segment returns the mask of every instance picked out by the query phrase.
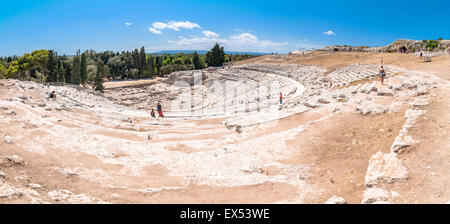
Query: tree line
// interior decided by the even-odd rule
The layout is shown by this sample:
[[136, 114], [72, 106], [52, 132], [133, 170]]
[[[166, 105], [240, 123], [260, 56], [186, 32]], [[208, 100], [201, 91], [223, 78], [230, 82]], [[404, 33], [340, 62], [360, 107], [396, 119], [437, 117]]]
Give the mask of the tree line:
[[103, 91], [103, 81], [117, 79], [134, 79], [151, 78], [166, 75], [176, 71], [180, 71], [202, 69], [211, 66], [221, 66], [225, 63], [233, 61], [244, 60], [255, 56], [249, 55], [228, 55], [224, 53], [224, 48], [216, 44], [213, 48], [204, 55], [200, 55], [196, 52], [192, 53], [179, 53], [175, 55], [165, 54], [159, 55], [151, 54], [147, 54], [144, 47], [130, 51], [115, 52], [107, 51], [98, 53], [92, 50], [87, 50], [82, 53], [79, 49], [74, 56], [60, 55], [55, 51], [51, 50], [36, 50], [31, 53], [27, 53], [20, 57], [16, 56], [8, 57], [0, 57], [0, 78], [9, 78], [34, 81], [44, 83], [68, 83], [85, 86], [90, 85], [96, 90]]

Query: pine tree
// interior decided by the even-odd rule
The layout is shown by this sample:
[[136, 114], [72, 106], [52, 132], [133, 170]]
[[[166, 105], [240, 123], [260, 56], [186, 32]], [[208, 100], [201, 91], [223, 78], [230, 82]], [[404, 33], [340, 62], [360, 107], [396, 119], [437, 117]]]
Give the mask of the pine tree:
[[97, 65], [97, 73], [94, 80], [94, 89], [98, 91], [102, 92], [104, 91], [103, 80], [103, 76], [104, 78], [106, 74], [105, 67], [105, 66], [102, 61], [99, 61]]
[[81, 76], [80, 72], [81, 68], [80, 58], [79, 51], [77, 51], [77, 55], [74, 58], [73, 66], [72, 71], [71, 83], [76, 85], [80, 85], [81, 83]]
[[86, 52], [82, 54], [81, 57], [80, 73], [81, 83], [84, 86], [86, 84], [88, 76], [87, 65], [87, 54]]
[[222, 66], [225, 61], [225, 59], [224, 48], [219, 46], [220, 45], [216, 43], [214, 47], [206, 54], [206, 60], [209, 66]]
[[48, 53], [48, 58], [47, 67], [48, 75], [46, 79], [46, 82], [57, 82], [57, 65], [56, 54], [53, 50], [49, 50]]

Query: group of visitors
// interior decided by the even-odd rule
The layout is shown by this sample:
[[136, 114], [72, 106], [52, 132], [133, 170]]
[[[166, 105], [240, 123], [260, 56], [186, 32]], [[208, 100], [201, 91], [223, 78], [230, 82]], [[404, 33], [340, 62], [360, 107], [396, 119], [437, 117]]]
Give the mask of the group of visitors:
[[[158, 102], [157, 107], [158, 116], [160, 117], [164, 117], [162, 110], [162, 106], [161, 106], [160, 102]], [[156, 115], [154, 109], [152, 109], [151, 112], [151, 117], [156, 117]]]

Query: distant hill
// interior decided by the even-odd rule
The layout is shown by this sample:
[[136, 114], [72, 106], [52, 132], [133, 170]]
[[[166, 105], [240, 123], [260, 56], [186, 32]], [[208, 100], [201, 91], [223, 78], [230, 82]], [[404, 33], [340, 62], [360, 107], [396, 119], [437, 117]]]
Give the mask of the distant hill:
[[[205, 54], [209, 51], [205, 50], [163, 50], [152, 53], [153, 54], [159, 55], [162, 54], [171, 54], [184, 53], [188, 54], [189, 53], [194, 53], [195, 51], [199, 54]], [[232, 55], [239, 54], [258, 55], [267, 55], [272, 53], [253, 52], [247, 52], [229, 51], [225, 51], [226, 54], [234, 54]]]

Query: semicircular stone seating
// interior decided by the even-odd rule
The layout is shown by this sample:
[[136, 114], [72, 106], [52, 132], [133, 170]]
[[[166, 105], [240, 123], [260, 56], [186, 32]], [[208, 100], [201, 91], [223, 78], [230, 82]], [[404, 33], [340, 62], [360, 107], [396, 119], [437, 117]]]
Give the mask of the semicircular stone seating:
[[[271, 71], [259, 71], [246, 68], [228, 68], [226, 69], [218, 69], [207, 76], [211, 78], [210, 83], [203, 85], [196, 90], [199, 92], [192, 94], [180, 94], [176, 101], [190, 102], [189, 96], [200, 95], [203, 97], [199, 100], [193, 100], [194, 104], [192, 107], [185, 110], [180, 110], [176, 108], [172, 108], [166, 112], [173, 116], [210, 116], [252, 112], [279, 105], [279, 95], [281, 91], [286, 101], [298, 91], [302, 91], [302, 85], [293, 79], [287, 78], [287, 74], [280, 75], [271, 73]], [[186, 88], [185, 91], [191, 92], [192, 88]]]
[[[328, 77], [331, 81], [333, 86], [340, 87], [345, 86], [357, 81], [365, 79], [371, 79], [375, 78], [378, 74], [379, 70], [379, 66], [371, 64], [359, 63], [357, 64], [353, 64], [343, 68], [335, 71], [329, 74]], [[384, 66], [388, 74], [388, 75], [394, 73], [398, 71], [395, 67], [389, 66]]]

